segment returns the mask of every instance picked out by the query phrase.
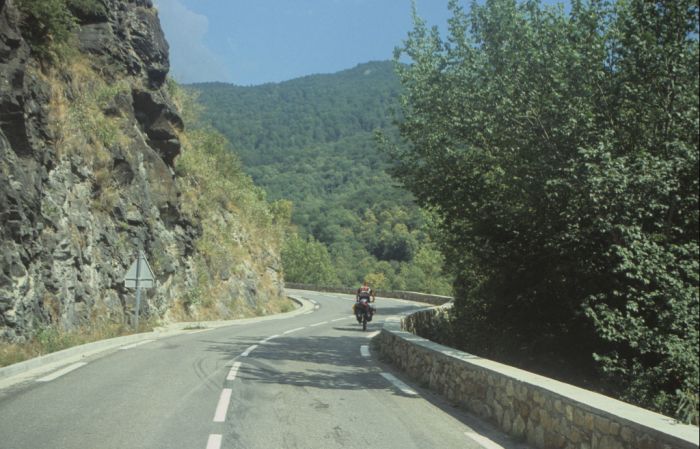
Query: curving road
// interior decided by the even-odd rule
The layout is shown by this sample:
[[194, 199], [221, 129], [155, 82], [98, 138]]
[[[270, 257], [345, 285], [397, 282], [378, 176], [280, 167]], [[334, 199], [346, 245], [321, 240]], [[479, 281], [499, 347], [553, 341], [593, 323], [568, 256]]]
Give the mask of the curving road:
[[377, 298], [378, 314], [365, 333], [351, 315], [351, 296], [293, 290], [316, 305], [310, 312], [285, 319], [252, 322], [133, 344], [101, 354], [0, 390], [0, 449], [138, 449], [161, 449], [390, 448], [461, 448], [512, 449], [526, 447], [512, 442], [421, 388], [401, 381], [401, 375], [382, 363], [371, 353], [370, 338], [387, 316], [406, 312], [420, 306], [406, 301]]

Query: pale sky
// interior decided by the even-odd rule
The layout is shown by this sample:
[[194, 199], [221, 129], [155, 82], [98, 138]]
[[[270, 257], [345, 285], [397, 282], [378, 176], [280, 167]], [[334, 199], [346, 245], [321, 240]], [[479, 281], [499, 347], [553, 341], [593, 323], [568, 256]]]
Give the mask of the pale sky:
[[[368, 61], [391, 59], [395, 47], [400, 45], [412, 27], [411, 0], [155, 0], [161, 22], [170, 46], [171, 76], [181, 83], [212, 81], [230, 82], [240, 85], [252, 85], [282, 81], [310, 74], [337, 72]], [[419, 15], [431, 25], [436, 25], [444, 30], [449, 13], [447, 6], [448, 0], [415, 0]], [[470, 0], [464, 0], [463, 5], [467, 6]]]
[[[406, 36], [411, 27], [411, 0], [155, 0], [161, 22], [170, 46], [171, 74], [178, 82], [223, 81], [243, 85], [277, 82], [315, 73], [331, 73], [373, 60], [391, 60], [393, 50]], [[448, 16], [447, 0], [417, 0], [419, 14], [433, 24], [444, 24]]]

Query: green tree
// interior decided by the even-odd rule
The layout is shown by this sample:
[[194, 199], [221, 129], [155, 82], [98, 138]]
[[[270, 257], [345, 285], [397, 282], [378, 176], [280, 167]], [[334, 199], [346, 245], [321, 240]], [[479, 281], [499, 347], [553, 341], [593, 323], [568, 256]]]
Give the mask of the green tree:
[[286, 281], [293, 282], [329, 286], [338, 284], [338, 278], [332, 265], [331, 260], [325, 245], [317, 241], [312, 237], [308, 239], [301, 238], [297, 235], [291, 235], [285, 242], [282, 252], [282, 259]]
[[[628, 400], [672, 415], [682, 397], [697, 409], [698, 366], [698, 5], [692, 1], [654, 2], [627, 0], [614, 3], [573, 1], [568, 17], [558, 8], [541, 7], [538, 1], [488, 0], [482, 5], [473, 3], [468, 14], [453, 0], [447, 40], [418, 17], [397, 57], [409, 57], [411, 64], [396, 66], [403, 86], [401, 135], [412, 145], [390, 150], [398, 165], [393, 172], [416, 196], [420, 204], [436, 211], [442, 220], [444, 256], [458, 269], [455, 315], [462, 346], [508, 360], [538, 357], [540, 362], [574, 366], [583, 374], [594, 356], [611, 387]], [[572, 355], [570, 347], [581, 348]]]

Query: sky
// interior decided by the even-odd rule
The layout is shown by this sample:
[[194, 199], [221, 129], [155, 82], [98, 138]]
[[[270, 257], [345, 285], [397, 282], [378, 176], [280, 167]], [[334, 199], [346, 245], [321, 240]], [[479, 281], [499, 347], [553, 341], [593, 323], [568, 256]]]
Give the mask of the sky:
[[[412, 27], [411, 0], [155, 0], [162, 26], [170, 46], [171, 76], [180, 83], [215, 81], [229, 82], [239, 85], [255, 85], [271, 82], [278, 82], [312, 74], [337, 72], [365, 62], [391, 59], [394, 48], [400, 45]], [[448, 17], [447, 0], [415, 0], [419, 15], [431, 24], [444, 28]]]
[[[350, 68], [365, 62], [392, 59], [394, 49], [400, 45], [412, 28], [411, 0], [155, 0], [162, 26], [170, 46], [171, 76], [180, 83], [220, 81], [244, 86], [283, 81], [311, 74], [331, 73]], [[450, 14], [447, 7], [448, 0], [415, 0], [418, 13], [430, 26], [437, 25], [444, 35]], [[556, 4], [558, 0], [543, 0], [545, 4]], [[471, 1], [464, 0], [460, 2], [466, 8]]]

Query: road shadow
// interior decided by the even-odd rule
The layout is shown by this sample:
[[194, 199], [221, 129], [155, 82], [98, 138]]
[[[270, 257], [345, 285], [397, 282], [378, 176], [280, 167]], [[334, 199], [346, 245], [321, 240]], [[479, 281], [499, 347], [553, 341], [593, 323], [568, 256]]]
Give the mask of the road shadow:
[[[242, 362], [236, 377], [253, 382], [325, 389], [358, 390], [386, 390], [400, 396], [405, 396], [378, 374], [382, 371], [360, 354], [360, 346], [370, 344], [361, 328], [339, 327], [338, 330], [358, 335], [349, 335], [302, 337], [282, 335], [265, 343], [259, 343], [263, 338], [242, 337], [226, 343], [210, 341], [207, 350], [219, 353], [225, 357]], [[247, 357], [241, 357], [241, 348], [247, 344], [258, 344], [257, 348]]]
[[[236, 378], [245, 382], [273, 385], [284, 385], [312, 389], [328, 389], [352, 391], [385, 391], [397, 396], [419, 400], [424, 399], [446, 414], [505, 449], [528, 449], [527, 445], [512, 440], [493, 426], [459, 408], [437, 394], [411, 380], [403, 373], [384, 361], [373, 350], [371, 359], [361, 356], [360, 347], [371, 342], [361, 330], [339, 326], [332, 329], [346, 333], [344, 335], [307, 337], [295, 336], [281, 336], [264, 344], [252, 337], [241, 337], [239, 341], [223, 344], [214, 341], [209, 349], [241, 362]], [[418, 392], [419, 396], [407, 395], [381, 376], [381, 372], [390, 372], [408, 384]], [[247, 357], [240, 357], [241, 348], [251, 344], [260, 345]]]

